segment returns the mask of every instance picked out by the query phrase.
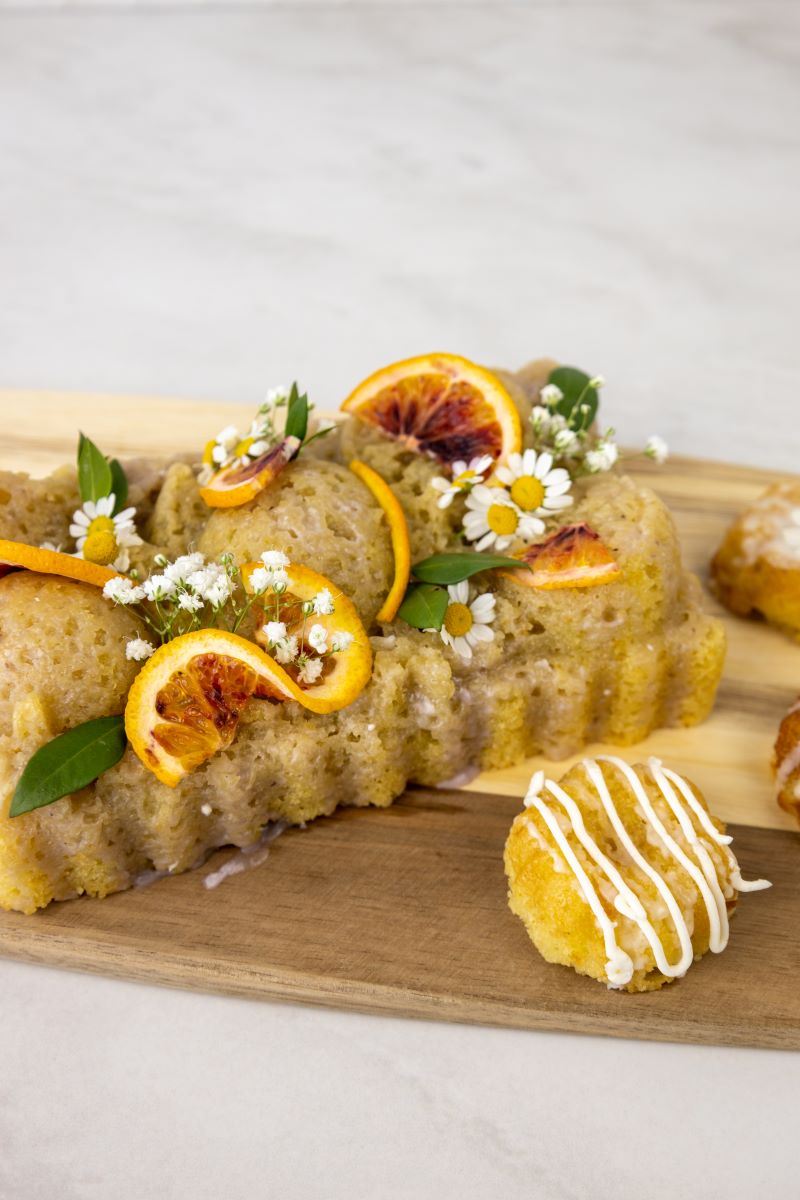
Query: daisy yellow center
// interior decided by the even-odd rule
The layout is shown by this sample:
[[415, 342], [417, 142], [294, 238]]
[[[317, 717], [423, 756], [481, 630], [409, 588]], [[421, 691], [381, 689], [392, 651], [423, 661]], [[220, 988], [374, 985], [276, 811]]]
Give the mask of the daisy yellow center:
[[107, 565], [113, 562], [119, 551], [113, 519], [107, 516], [100, 516], [93, 519], [89, 525], [83, 549], [83, 556], [85, 560], [101, 565]]
[[234, 456], [239, 458], [246, 456], [249, 452], [252, 445], [255, 440], [253, 437], [248, 437], [241, 440], [237, 445], [234, 452]]
[[474, 621], [471, 611], [466, 604], [459, 602], [453, 602], [448, 605], [445, 615], [444, 622], [445, 630], [453, 637], [463, 636], [472, 628]]
[[455, 487], [462, 489], [468, 486], [475, 477], [477, 472], [468, 469], [457, 476], [453, 482]]
[[545, 489], [541, 481], [532, 476], [522, 476], [514, 481], [510, 490], [511, 497], [522, 511], [530, 512], [540, 507], [545, 497]]
[[487, 511], [486, 518], [489, 529], [499, 536], [510, 536], [516, 531], [518, 523], [517, 515], [510, 506], [503, 504], [492, 504]]

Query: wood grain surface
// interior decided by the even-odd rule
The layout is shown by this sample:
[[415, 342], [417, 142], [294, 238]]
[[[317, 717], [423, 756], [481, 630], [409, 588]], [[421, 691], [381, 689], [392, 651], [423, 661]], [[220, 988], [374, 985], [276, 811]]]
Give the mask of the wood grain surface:
[[[506, 905], [501, 846], [536, 761], [479, 776], [463, 790], [412, 790], [389, 810], [349, 810], [281, 836], [266, 863], [207, 891], [202, 878], [233, 853], [221, 850], [204, 869], [110, 898], [57, 904], [32, 918], [0, 913], [0, 955], [191, 988], [412, 1016], [656, 1039], [800, 1048], [800, 841], [794, 823], [776, 806], [768, 762], [779, 718], [800, 690], [800, 647], [766, 626], [723, 615], [728, 630], [730, 655], [713, 718], [695, 730], [664, 730], [624, 753], [630, 762], [654, 752], [697, 782], [717, 813], [732, 823], [743, 872], [773, 879], [773, 890], [742, 897], [727, 952], [696, 964], [685, 979], [650, 995], [623, 996], [542, 961]], [[253, 407], [172, 400], [0, 391], [0, 467], [41, 474], [73, 455], [78, 424], [110, 453], [126, 455], [195, 449], [226, 422], [249, 423]], [[705, 579], [709, 558], [730, 518], [774, 478], [764, 471], [678, 458], [660, 469], [646, 463], [637, 473], [660, 493], [676, 516], [688, 564]], [[545, 764], [557, 777], [568, 764]]]

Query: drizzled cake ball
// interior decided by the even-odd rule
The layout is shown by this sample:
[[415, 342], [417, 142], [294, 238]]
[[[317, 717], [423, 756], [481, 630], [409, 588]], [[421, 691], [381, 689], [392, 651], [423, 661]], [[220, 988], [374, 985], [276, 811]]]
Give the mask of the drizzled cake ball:
[[739, 892], [770, 887], [766, 880], [744, 882], [722, 823], [711, 815], [701, 794], [684, 779], [653, 758], [634, 767], [613, 756], [579, 762], [557, 783], [535, 774], [525, 800], [525, 811], [514, 820], [505, 848], [510, 908], [522, 919], [533, 942], [547, 961], [567, 965], [612, 987], [632, 992], [652, 990], [682, 975], [707, 951], [720, 953], [728, 943], [730, 917]]

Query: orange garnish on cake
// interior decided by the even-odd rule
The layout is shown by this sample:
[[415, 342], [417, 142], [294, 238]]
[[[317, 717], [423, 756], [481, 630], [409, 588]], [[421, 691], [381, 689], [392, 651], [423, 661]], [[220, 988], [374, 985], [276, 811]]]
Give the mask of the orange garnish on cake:
[[446, 463], [488, 455], [498, 464], [521, 448], [521, 426], [518, 412], [510, 395], [499, 379], [487, 370], [459, 356], [441, 353], [407, 359], [383, 368], [362, 382], [344, 402], [341, 409], [373, 426], [412, 449]]
[[[277, 659], [293, 699], [315, 713], [329, 713], [345, 707], [354, 701], [369, 681], [372, 670], [372, 652], [368, 636], [354, 605], [330, 580], [312, 569], [296, 564], [287, 564], [285, 568], [286, 583], [278, 590], [270, 586], [259, 594], [253, 609], [257, 616], [256, 641]], [[261, 562], [242, 566], [242, 581], [247, 591], [252, 593], [255, 581], [261, 582], [256, 573], [265, 569]]]
[[32, 546], [25, 543], [0, 539], [0, 577], [14, 570], [24, 569], [43, 574], [49, 574], [89, 584], [101, 588], [111, 579], [118, 577], [120, 573], [108, 567], [91, 561], [58, 551]]
[[[298, 451], [301, 443], [297, 437], [289, 436], [283, 438], [265, 453], [246, 465], [233, 464], [217, 471], [206, 485], [200, 488], [200, 495], [209, 507], [237, 507], [251, 500], [273, 481]], [[242, 443], [241, 454], [245, 456], [249, 447]], [[245, 438], [245, 443], [253, 440]]]
[[394, 560], [394, 577], [392, 585], [376, 618], [379, 622], [388, 622], [394, 619], [405, 594], [410, 575], [410, 542], [407, 521], [401, 505], [393, 491], [381, 476], [365, 463], [355, 460], [349, 463], [350, 468], [367, 487], [384, 512], [389, 528]]
[[164, 783], [173, 787], [189, 772], [232, 743], [241, 713], [253, 696], [283, 700], [294, 698], [285, 673], [260, 647], [235, 634], [216, 629], [202, 629], [187, 633], [161, 646], [144, 665], [130, 689], [125, 711], [125, 727], [128, 740], [140, 760]]
[[563, 527], [541, 543], [533, 544], [514, 556], [527, 564], [530, 569], [502, 573], [519, 584], [543, 590], [565, 588], [592, 587], [612, 582], [620, 576], [621, 571], [615, 559], [598, 534], [584, 522]]

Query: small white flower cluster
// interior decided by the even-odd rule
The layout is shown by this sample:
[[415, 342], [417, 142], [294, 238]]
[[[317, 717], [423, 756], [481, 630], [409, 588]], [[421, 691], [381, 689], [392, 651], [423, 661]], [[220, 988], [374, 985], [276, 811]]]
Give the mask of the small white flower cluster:
[[[538, 404], [533, 407], [530, 418], [534, 436], [534, 444], [538, 452], [548, 451], [556, 462], [569, 462], [569, 473], [573, 479], [582, 474], [596, 474], [610, 471], [620, 459], [620, 452], [614, 437], [614, 430], [610, 428], [599, 434], [591, 427], [585, 427], [592, 410], [589, 403], [579, 401], [568, 418], [557, 410], [564, 397], [562, 390], [555, 384], [547, 384], [540, 391]], [[643, 454], [659, 463], [665, 462], [668, 456], [668, 446], [662, 438], [653, 435], [649, 440]], [[604, 386], [603, 376], [596, 376], [588, 381], [583, 394], [589, 395]]]
[[289, 582], [287, 569], [290, 565], [288, 558], [279, 551], [267, 551], [261, 555], [263, 566], [255, 569], [250, 575], [250, 586], [259, 597], [271, 591], [269, 602], [272, 619], [262, 624], [261, 633], [269, 650], [281, 665], [294, 668], [298, 682], [310, 685], [318, 681], [323, 672], [325, 659], [331, 655], [347, 651], [354, 636], [348, 631], [332, 631], [318, 621], [307, 628], [308, 621], [314, 616], [329, 616], [335, 614], [335, 603], [331, 590], [325, 587], [301, 605], [302, 623], [298, 631], [290, 633], [281, 611], [282, 599]]
[[[158, 643], [162, 644], [193, 629], [224, 624], [235, 633], [252, 602], [251, 598], [239, 604], [236, 598], [239, 572], [230, 555], [223, 555], [219, 563], [207, 562], [203, 554], [192, 552], [170, 562], [162, 555], [153, 560], [158, 569], [143, 580], [132, 578], [114, 578], [105, 583], [103, 595], [116, 604], [135, 609], [152, 631]], [[140, 637], [128, 642], [126, 653], [129, 659], [143, 662], [157, 647]]]
[[275, 422], [277, 408], [286, 407], [289, 397], [289, 390], [282, 385], [268, 390], [267, 395], [249, 429], [246, 433], [241, 433], [235, 425], [227, 425], [206, 446], [197, 480], [202, 485], [207, 484], [216, 472], [228, 467], [237, 466], [245, 467], [269, 451], [279, 438]]

